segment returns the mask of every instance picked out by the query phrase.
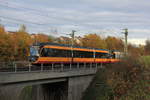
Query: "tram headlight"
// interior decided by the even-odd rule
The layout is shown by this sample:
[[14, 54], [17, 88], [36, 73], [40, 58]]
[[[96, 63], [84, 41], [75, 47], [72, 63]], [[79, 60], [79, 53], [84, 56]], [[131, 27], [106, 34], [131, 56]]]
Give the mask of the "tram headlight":
[[30, 56], [29, 59], [30, 62], [35, 62], [38, 58], [38, 56]]

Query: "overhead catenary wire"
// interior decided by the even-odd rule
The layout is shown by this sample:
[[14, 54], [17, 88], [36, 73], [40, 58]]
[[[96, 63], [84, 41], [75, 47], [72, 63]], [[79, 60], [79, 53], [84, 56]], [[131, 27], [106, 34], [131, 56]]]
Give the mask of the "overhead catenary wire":
[[[24, 11], [28, 13], [26, 14], [32, 14], [39, 17], [41, 16], [42, 17], [49, 18], [49, 17], [53, 18], [53, 16], [49, 16], [49, 14], [46, 10], [40, 9], [39, 10], [34, 8], [26, 7], [25, 7], [22, 5], [17, 4], [15, 3], [11, 3], [7, 1], [0, 0], [1, 1], [0, 4], [2, 6], [8, 8], [12, 10], [13, 9], [18, 10], [18, 14], [20, 10], [21, 11]], [[27, 21], [23, 19], [14, 18], [10, 17], [7, 17], [3, 15], [4, 16], [0, 15], [0, 20], [2, 18], [14, 21], [17, 21], [15, 23], [11, 22], [10, 23], [16, 24], [14, 23], [19, 24], [24, 24], [25, 23], [34, 25], [43, 26], [43, 27], [47, 26], [48, 28], [48, 26], [52, 27], [56, 27], [56, 24], [54, 23], [46, 23], [48, 22], [44, 23], [39, 23], [35, 22]], [[58, 24], [61, 25], [63, 24]]]
[[[16, 8], [15, 5], [11, 6], [9, 2], [2, 1], [0, 0], [1, 1], [0, 4], [1, 6], [6, 7], [11, 9], [22, 10], [27, 10], [25, 11], [29, 10], [29, 12], [26, 12], [32, 14], [34, 13], [35, 15], [47, 18], [51, 17], [49, 16], [48, 16], [47, 12], [45, 12], [46, 11], [42, 10], [43, 11], [35, 9], [31, 8], [23, 7], [24, 6], [19, 6], [19, 9], [16, 5]], [[21, 20], [23, 19], [18, 19], [10, 17], [8, 17], [0, 15], [0, 17], [11, 20], [16, 20], [14, 21], [22, 22], [30, 24], [39, 25], [43, 26], [52, 24], [53, 23], [49, 23], [43, 24], [45, 23], [38, 23], [29, 21]], [[44, 12], [47, 14], [42, 13], [41, 15], [41, 12]]]
[[[28, 14], [35, 14], [33, 15], [37, 16], [41, 17], [39, 16], [47, 18], [51, 17], [53, 17], [48, 15], [50, 14], [46, 13], [48, 12], [42, 9], [37, 8], [33, 8], [18, 4], [17, 2], [17, 4], [12, 2], [10, 2], [7, 0], [3, 1], [5, 0], [0, 0], [0, 6], [9, 8], [10, 9], [14, 9], [22, 11], [27, 11]], [[17, 26], [19, 24], [24, 24], [35, 25], [41, 27], [50, 27], [48, 26], [53, 27], [53, 25], [52, 25], [53, 23], [46, 23], [48, 22], [44, 23], [39, 23], [38, 21], [36, 22], [29, 21], [22, 19], [15, 18], [11, 17], [7, 17], [3, 15], [0, 15], [0, 19], [2, 18], [10, 20], [12, 20], [8, 22], [11, 23], [15, 24], [16, 22]], [[119, 35], [115, 32], [112, 33], [115, 34], [118, 36]], [[101, 32], [104, 33], [108, 34], [108, 32]], [[3, 19], [1, 22], [2, 24]], [[13, 21], [15, 22], [10, 22]]]
[[43, 25], [49, 25], [47, 24], [39, 23], [27, 21], [21, 19], [17, 19], [9, 17], [3, 16], [0, 15], [1, 18], [12, 20], [19, 21], [30, 24]]
[[[0, 5], [2, 5], [6, 7], [15, 8], [13, 9], [18, 9], [19, 6], [19, 9], [29, 10], [32, 11], [30, 10], [37, 12], [39, 12], [40, 14], [41, 10], [42, 9], [39, 10], [32, 8], [22, 6], [14, 4], [9, 2], [3, 1], [0, 0]], [[10, 5], [15, 5], [13, 7]], [[44, 11], [43, 9], [42, 12]], [[17, 6], [18, 6], [18, 7], [17, 8]]]
[[[11, 9], [21, 10], [22, 9], [22, 10], [29, 10], [30, 12], [27, 12], [33, 14], [33, 13], [39, 16], [41, 16], [41, 17], [50, 17], [50, 16], [48, 16], [48, 14], [44, 14], [45, 13], [41, 14], [41, 11], [40, 10], [31, 9], [31, 8], [24, 8], [22, 7], [18, 9], [18, 7], [12, 7], [7, 5], [0, 4], [2, 6], [7, 8], [10, 8]], [[45, 12], [46, 13], [45, 11], [42, 10], [42, 12]], [[44, 14], [44, 15], [43, 14]]]

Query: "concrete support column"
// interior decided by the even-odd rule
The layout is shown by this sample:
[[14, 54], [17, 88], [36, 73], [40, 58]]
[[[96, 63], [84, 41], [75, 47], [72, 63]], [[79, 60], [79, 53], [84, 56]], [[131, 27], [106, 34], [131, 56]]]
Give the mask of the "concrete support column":
[[45, 84], [37, 85], [33, 86], [33, 100], [67, 100], [67, 93], [68, 95], [67, 88], [67, 82], [56, 82], [58, 83], [53, 83]]
[[32, 88], [32, 100], [44, 100], [43, 93], [43, 89], [42, 85], [33, 85]]
[[93, 78], [93, 76], [82, 76], [78, 77], [72, 77], [68, 79], [68, 100], [81, 100], [82, 97], [84, 92], [89, 85]]

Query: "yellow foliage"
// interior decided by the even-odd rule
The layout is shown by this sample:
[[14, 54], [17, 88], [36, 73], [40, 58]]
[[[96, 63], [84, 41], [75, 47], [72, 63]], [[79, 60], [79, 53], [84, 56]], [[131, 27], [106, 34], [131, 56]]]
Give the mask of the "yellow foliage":
[[123, 41], [120, 39], [114, 37], [108, 36], [105, 40], [107, 45], [107, 49], [112, 50], [121, 50], [122, 52], [123, 48]]
[[107, 47], [107, 46], [104, 39], [101, 39], [103, 38], [96, 34], [89, 34], [87, 35], [86, 35], [83, 37], [81, 41], [82, 41], [82, 45], [86, 47], [98, 48], [102, 49], [106, 49]]

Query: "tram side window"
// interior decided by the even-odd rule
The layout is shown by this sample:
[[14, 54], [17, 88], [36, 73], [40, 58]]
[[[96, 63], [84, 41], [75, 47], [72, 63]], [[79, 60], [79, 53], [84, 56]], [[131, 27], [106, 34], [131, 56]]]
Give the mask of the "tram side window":
[[71, 57], [71, 50], [62, 50], [62, 56], [65, 57]]
[[84, 57], [87, 58], [93, 58], [93, 52], [84, 52]]
[[48, 55], [48, 48], [43, 48], [43, 50], [41, 52], [41, 57], [47, 57]]
[[53, 56], [54, 57], [69, 57], [69, 51], [67, 50], [56, 49], [54, 50], [55, 52]]
[[41, 57], [51, 57], [53, 54], [53, 50], [49, 48], [43, 48], [42, 52], [41, 53]]
[[98, 58], [108, 58], [109, 57], [107, 53], [104, 53], [96, 52], [95, 57]]
[[96, 58], [101, 58], [101, 53], [96, 52], [95, 55]]
[[48, 57], [58, 57], [59, 55], [59, 53], [57, 49], [52, 49], [52, 53], [51, 56]]
[[71, 57], [71, 51], [69, 50], [53, 49], [49, 48], [43, 48], [42, 52], [41, 53], [41, 57]]
[[53, 57], [71, 57], [71, 51], [69, 50], [65, 50], [55, 49], [55, 55], [54, 53]]
[[79, 52], [79, 51], [74, 50], [73, 53], [73, 57], [80, 58], [81, 58], [81, 56]]
[[74, 57], [79, 58], [93, 58], [93, 52], [81, 51], [73, 51], [74, 55]]
[[71, 50], [67, 50], [65, 51], [67, 55], [67, 57], [72, 57], [71, 52]]

